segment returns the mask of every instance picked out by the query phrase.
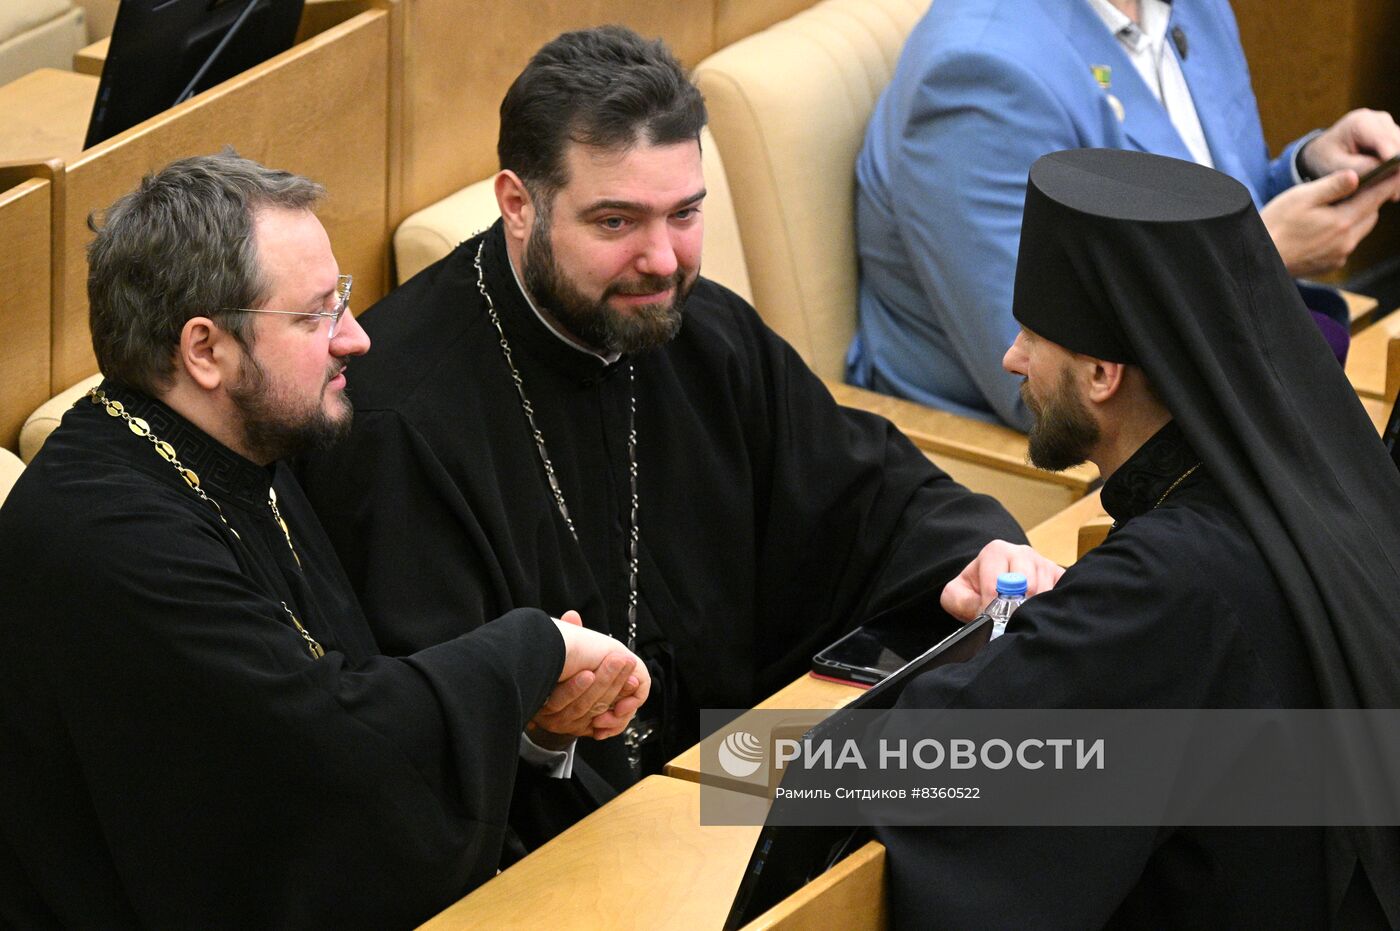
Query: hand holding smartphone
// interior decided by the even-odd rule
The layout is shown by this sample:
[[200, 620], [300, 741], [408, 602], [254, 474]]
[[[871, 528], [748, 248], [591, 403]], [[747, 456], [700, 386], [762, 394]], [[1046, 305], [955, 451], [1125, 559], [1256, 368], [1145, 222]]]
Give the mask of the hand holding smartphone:
[[1400, 155], [1395, 155], [1383, 161], [1360, 176], [1356, 189], [1349, 195], [1338, 202], [1344, 202], [1354, 197], [1369, 188], [1389, 178], [1400, 170]]

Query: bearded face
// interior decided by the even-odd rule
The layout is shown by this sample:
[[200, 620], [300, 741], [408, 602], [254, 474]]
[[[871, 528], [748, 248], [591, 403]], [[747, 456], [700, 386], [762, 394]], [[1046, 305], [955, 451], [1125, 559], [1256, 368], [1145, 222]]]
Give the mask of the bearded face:
[[331, 383], [345, 367], [343, 361], [335, 360], [327, 366], [323, 378], [313, 391], [296, 392], [289, 383], [273, 380], [251, 352], [246, 352], [241, 363], [237, 382], [229, 388], [229, 395], [242, 420], [243, 447], [255, 461], [269, 462], [297, 454], [325, 449], [348, 436], [354, 409], [344, 392], [330, 389]]
[[[684, 303], [695, 283], [696, 275], [687, 276], [685, 269], [679, 267], [669, 276], [633, 275], [612, 280], [596, 294], [589, 294], [561, 267], [554, 250], [547, 218], [536, 222], [527, 244], [524, 261], [523, 283], [537, 303], [573, 336], [602, 354], [633, 353], [663, 345], [675, 337], [682, 323]], [[635, 298], [661, 294], [662, 299], [655, 302], [638, 302]], [[619, 298], [625, 302], [625, 307], [614, 306]]]
[[1042, 397], [1037, 397], [1028, 380], [1022, 382], [1019, 393], [1035, 419], [1028, 436], [1030, 461], [1037, 467], [1051, 471], [1060, 471], [1085, 462], [1100, 440], [1100, 429], [1085, 403], [1079, 395], [1070, 370], [1062, 368], [1058, 382]]

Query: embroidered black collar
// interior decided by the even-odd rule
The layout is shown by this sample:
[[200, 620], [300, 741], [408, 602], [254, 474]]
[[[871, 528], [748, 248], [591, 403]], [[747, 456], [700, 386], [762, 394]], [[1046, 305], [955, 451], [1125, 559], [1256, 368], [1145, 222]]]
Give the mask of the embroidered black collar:
[[1200, 470], [1192, 471], [1200, 462], [1200, 458], [1192, 448], [1177, 424], [1173, 421], [1167, 424], [1137, 450], [1104, 484], [1101, 494], [1102, 505], [1119, 527], [1132, 518], [1151, 510], [1163, 501], [1164, 494], [1179, 492], [1199, 479]]
[[[133, 415], [146, 421], [152, 432], [173, 445], [185, 466], [197, 474], [206, 493], [222, 502], [237, 501], [256, 508], [265, 508], [273, 475], [270, 468], [261, 466], [230, 450], [162, 402], [112, 379], [104, 379], [100, 387], [108, 397], [119, 401]], [[153, 456], [153, 463], [164, 465]], [[87, 404], [85, 397], [80, 403]]]

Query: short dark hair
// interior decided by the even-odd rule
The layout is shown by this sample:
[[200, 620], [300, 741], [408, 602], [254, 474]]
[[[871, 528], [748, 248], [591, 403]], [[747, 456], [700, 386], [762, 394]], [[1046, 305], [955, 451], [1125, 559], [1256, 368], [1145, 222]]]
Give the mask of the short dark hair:
[[267, 285], [258, 266], [254, 238], [254, 214], [259, 208], [311, 209], [325, 192], [319, 184], [289, 172], [269, 169], [226, 148], [221, 154], [181, 159], [143, 178], [136, 190], [124, 195], [103, 212], [87, 220], [96, 237], [88, 246], [90, 323], [93, 347], [103, 374], [154, 395], [169, 386], [181, 329], [192, 316], [208, 316], [250, 348], [252, 330], [246, 314], [224, 313], [225, 308], [254, 307], [266, 298]]
[[642, 140], [654, 146], [697, 140], [707, 120], [704, 99], [662, 40], [647, 41], [626, 27], [612, 25], [562, 34], [540, 49], [513, 83], [501, 103], [498, 154], [501, 168], [516, 172], [535, 198], [547, 201], [568, 182], [563, 152], [568, 142], [607, 148], [629, 147]]

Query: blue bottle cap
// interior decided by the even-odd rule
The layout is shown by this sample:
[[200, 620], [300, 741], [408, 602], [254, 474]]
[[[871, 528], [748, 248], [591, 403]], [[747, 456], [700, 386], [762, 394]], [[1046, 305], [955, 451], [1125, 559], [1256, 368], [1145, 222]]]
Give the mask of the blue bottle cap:
[[999, 574], [997, 578], [997, 592], [999, 596], [1025, 596], [1027, 589], [1027, 581], [1025, 576], [1020, 573], [1008, 572]]

